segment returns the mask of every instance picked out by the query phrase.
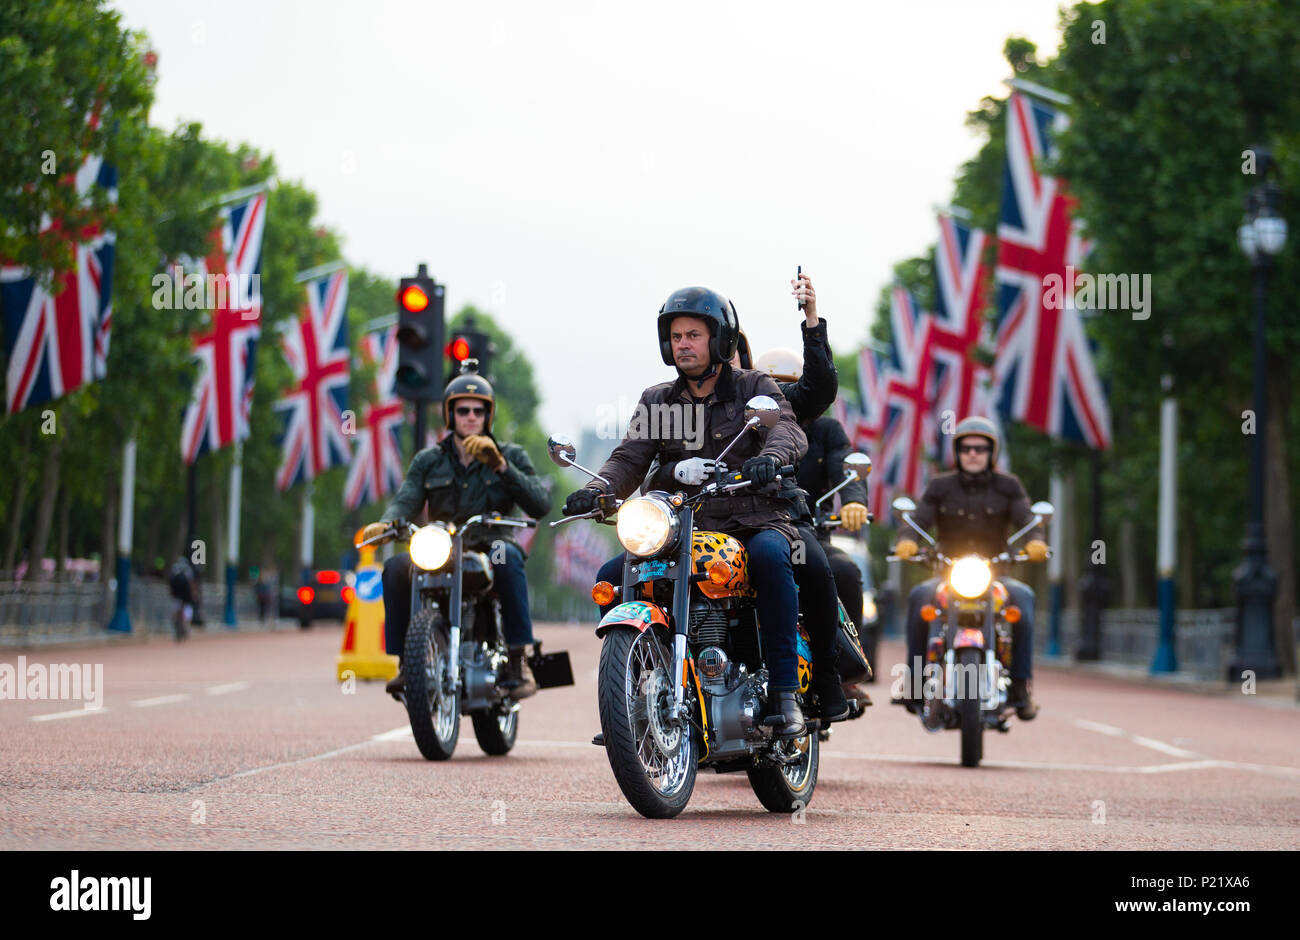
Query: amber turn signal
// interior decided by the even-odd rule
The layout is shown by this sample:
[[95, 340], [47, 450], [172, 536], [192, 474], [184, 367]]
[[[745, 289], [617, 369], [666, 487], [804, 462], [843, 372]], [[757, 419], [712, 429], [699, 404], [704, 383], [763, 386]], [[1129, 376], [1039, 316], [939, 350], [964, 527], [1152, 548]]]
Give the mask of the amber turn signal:
[[713, 562], [708, 566], [707, 571], [709, 579], [712, 583], [720, 585], [724, 584], [732, 578], [733, 574], [733, 570], [729, 563], [724, 560], [718, 560]]
[[606, 581], [600, 581], [595, 584], [591, 590], [591, 596], [593, 600], [597, 605], [602, 606], [612, 603], [615, 597], [615, 589], [613, 585]]
[[1019, 607], [1012, 605], [1005, 608], [1003, 615], [1007, 622], [1013, 624], [1020, 621], [1022, 614]]
[[922, 619], [926, 622], [932, 622], [937, 618], [938, 612], [937, 608], [933, 605], [926, 604], [922, 607], [920, 613]]

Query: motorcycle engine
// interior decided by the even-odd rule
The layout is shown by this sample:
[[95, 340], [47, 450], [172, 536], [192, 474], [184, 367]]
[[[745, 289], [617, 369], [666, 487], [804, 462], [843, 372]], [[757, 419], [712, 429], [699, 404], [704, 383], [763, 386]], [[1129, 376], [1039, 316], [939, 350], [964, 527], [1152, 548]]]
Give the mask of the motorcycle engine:
[[718, 756], [725, 756], [732, 753], [744, 754], [749, 752], [748, 743], [766, 740], [761, 730], [762, 706], [760, 696], [762, 681], [758, 676], [746, 676], [742, 667], [736, 667], [739, 681], [732, 690], [723, 694], [711, 696], [709, 701], [710, 719], [719, 746], [714, 753]]

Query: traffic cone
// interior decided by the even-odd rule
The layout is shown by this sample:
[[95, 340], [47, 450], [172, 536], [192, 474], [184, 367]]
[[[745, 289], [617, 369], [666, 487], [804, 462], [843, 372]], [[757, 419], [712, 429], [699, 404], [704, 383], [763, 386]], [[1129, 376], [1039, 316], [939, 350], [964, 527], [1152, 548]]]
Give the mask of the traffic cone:
[[[389, 680], [398, 673], [398, 657], [385, 653], [384, 610], [382, 598], [382, 565], [375, 562], [375, 547], [367, 546], [360, 549], [360, 561], [355, 573], [355, 581], [346, 614], [343, 644], [337, 659], [337, 676], [340, 682], [346, 679], [345, 673], [350, 672], [355, 678]], [[362, 541], [359, 532], [355, 541]]]

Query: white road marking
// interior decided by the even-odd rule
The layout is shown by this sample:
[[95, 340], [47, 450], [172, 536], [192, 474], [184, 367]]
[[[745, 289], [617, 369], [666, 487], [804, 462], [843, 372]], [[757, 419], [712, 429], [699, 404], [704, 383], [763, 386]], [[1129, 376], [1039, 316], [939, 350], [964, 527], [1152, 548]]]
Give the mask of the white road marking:
[[395, 729], [372, 736], [371, 741], [392, 741], [412, 737], [412, 732], [409, 724]]
[[245, 681], [238, 681], [221, 685], [208, 687], [205, 691], [207, 695], [216, 696], [241, 691], [249, 687], [249, 683]]
[[1125, 736], [1126, 732], [1119, 728], [1112, 726], [1090, 721], [1085, 719], [1076, 719], [1074, 723], [1078, 727], [1111, 736]]
[[84, 708], [68, 711], [38, 715], [31, 718], [32, 721], [46, 721], [78, 717], [89, 715], [99, 714], [107, 711], [108, 707], [88, 708]]
[[1155, 739], [1131, 733], [1119, 728], [1083, 719], [1075, 719], [1074, 723], [1077, 727], [1111, 736], [1124, 738], [1132, 743], [1172, 756], [1188, 759], [1199, 759], [1203, 755]]
[[135, 707], [143, 708], [176, 703], [187, 700], [191, 697], [188, 693], [181, 693], [151, 698], [136, 700], [130, 703]]

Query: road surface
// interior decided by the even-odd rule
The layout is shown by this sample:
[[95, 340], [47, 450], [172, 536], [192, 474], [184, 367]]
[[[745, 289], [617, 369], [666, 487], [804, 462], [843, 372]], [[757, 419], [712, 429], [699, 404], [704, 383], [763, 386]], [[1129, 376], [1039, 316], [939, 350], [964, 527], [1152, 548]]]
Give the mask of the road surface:
[[[543, 692], [523, 704], [518, 747], [504, 759], [481, 755], [466, 719], [454, 760], [439, 764], [422, 760], [407, 729], [405, 712], [374, 683], [361, 683], [348, 695], [334, 679], [334, 658], [342, 635], [336, 624], [305, 631], [201, 635], [180, 646], [165, 641], [23, 654], [28, 664], [77, 663], [103, 666], [103, 708], [89, 712], [75, 701], [0, 700], [0, 849], [694, 848], [1293, 849], [1300, 845], [1300, 709], [1279, 700], [1273, 708], [1240, 694], [1210, 695], [1042, 668], [1035, 683], [1042, 713], [1004, 735], [987, 733], [982, 767], [960, 768], [956, 732], [926, 734], [915, 717], [887, 704], [888, 684], [871, 686], [877, 705], [858, 721], [838, 724], [822, 751], [821, 775], [810, 808], [798, 819], [763, 812], [743, 775], [701, 772], [689, 808], [675, 821], [645, 821], [623, 801], [602, 750], [588, 743], [598, 727], [594, 681], [599, 645], [588, 627], [538, 625], [547, 650], [569, 649], [577, 685]], [[902, 658], [900, 646], [884, 643], [885, 664]]]

